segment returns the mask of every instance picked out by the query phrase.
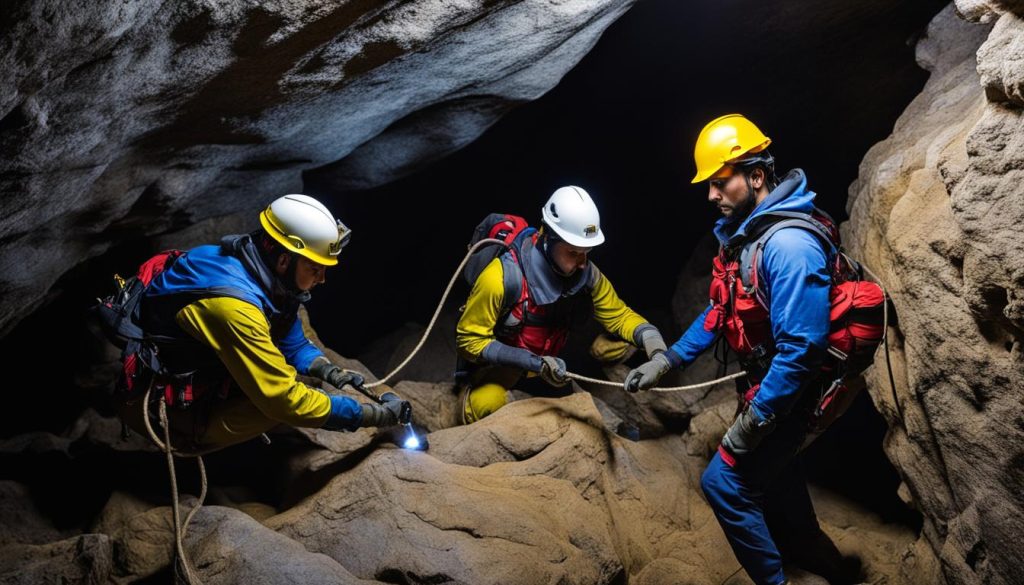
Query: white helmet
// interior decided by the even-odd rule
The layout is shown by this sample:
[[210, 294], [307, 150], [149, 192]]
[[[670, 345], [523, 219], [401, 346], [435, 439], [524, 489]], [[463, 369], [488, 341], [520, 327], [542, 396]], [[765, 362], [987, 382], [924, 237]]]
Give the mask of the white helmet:
[[336, 220], [325, 206], [312, 197], [300, 194], [289, 194], [274, 200], [260, 215], [260, 222], [267, 233], [288, 250], [304, 256], [321, 265], [332, 266], [337, 264], [337, 256], [350, 239], [351, 231], [340, 220]]
[[566, 186], [555, 190], [542, 209], [542, 218], [544, 223], [561, 239], [571, 245], [581, 247], [594, 247], [604, 242], [604, 236], [600, 228], [600, 218], [598, 210], [590, 196], [584, 189], [574, 186]]

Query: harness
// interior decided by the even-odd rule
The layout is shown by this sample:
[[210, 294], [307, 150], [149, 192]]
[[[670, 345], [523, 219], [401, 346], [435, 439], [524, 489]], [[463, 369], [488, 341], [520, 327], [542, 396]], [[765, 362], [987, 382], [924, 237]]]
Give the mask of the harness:
[[[495, 337], [503, 343], [528, 350], [538, 355], [557, 355], [565, 347], [571, 325], [576, 317], [584, 313], [589, 299], [588, 288], [584, 287], [572, 295], [563, 297], [551, 304], [539, 305], [533, 302], [520, 258], [522, 251], [521, 245], [512, 245], [507, 253], [501, 256], [503, 275], [504, 298], [502, 311], [495, 329]], [[537, 236], [536, 232], [527, 235], [536, 245]]]

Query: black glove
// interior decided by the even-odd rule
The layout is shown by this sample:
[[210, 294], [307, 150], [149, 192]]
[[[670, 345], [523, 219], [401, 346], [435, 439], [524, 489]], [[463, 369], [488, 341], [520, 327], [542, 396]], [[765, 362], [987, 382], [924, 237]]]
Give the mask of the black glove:
[[398, 422], [402, 424], [410, 424], [412, 415], [411, 412], [411, 404], [407, 401], [402, 399], [396, 394], [392, 392], [386, 392], [380, 396], [381, 403], [388, 404], [395, 402], [399, 403], [399, 407]]
[[382, 404], [370, 403], [361, 403], [362, 413], [361, 427], [372, 427], [393, 426], [399, 424], [402, 417], [403, 409], [410, 409], [409, 402], [398, 399], [393, 393], [394, 399], [384, 400]]
[[762, 419], [751, 405], [747, 405], [728, 430], [722, 440], [721, 444], [728, 452], [738, 458], [745, 456], [754, 450], [764, 438], [775, 429], [774, 418]]
[[541, 365], [540, 376], [546, 382], [557, 387], [562, 387], [568, 384], [570, 380], [567, 375], [566, 364], [562, 359], [552, 356], [541, 356]]
[[346, 385], [350, 385], [358, 389], [362, 388], [365, 383], [365, 378], [358, 373], [345, 370], [323, 358], [317, 358], [309, 368], [309, 374], [322, 380], [339, 389]]
[[639, 390], [647, 390], [655, 386], [663, 375], [671, 369], [671, 365], [666, 357], [661, 353], [656, 353], [652, 359], [629, 372], [626, 377], [624, 383], [624, 389], [629, 392], [635, 392]]

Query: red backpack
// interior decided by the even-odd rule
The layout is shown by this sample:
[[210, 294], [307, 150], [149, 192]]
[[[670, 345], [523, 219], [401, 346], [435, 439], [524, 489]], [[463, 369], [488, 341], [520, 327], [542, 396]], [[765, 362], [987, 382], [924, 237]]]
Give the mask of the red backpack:
[[833, 381], [822, 393], [812, 417], [811, 426], [813, 431], [822, 431], [844, 412], [856, 394], [845, 385], [845, 379], [862, 373], [873, 361], [875, 351], [883, 341], [885, 332], [883, 324], [886, 296], [881, 286], [864, 278], [863, 267], [843, 252], [836, 222], [826, 213], [816, 208], [812, 214], [793, 212], [777, 212], [765, 214], [766, 220], [740, 253], [740, 276], [746, 292], [755, 294], [761, 305], [767, 309], [767, 303], [758, 287], [757, 269], [766, 243], [778, 230], [789, 227], [797, 227], [812, 232], [825, 246], [826, 253], [832, 260], [829, 268], [832, 279], [830, 294], [830, 328], [827, 340], [829, 357], [821, 368]]
[[140, 265], [136, 275], [127, 279], [114, 275], [118, 291], [100, 300], [91, 310], [108, 339], [122, 350], [121, 360], [123, 367], [115, 384], [115, 394], [121, 401], [130, 401], [140, 397], [148, 388], [152, 388], [155, 396], [162, 396], [169, 406], [187, 408], [196, 397], [191, 374], [175, 375], [167, 372], [160, 362], [156, 344], [162, 342], [172, 343], [177, 340], [145, 333], [141, 319], [141, 302], [150, 283], [160, 274], [171, 267], [185, 253], [180, 250], [168, 250], [155, 255]]

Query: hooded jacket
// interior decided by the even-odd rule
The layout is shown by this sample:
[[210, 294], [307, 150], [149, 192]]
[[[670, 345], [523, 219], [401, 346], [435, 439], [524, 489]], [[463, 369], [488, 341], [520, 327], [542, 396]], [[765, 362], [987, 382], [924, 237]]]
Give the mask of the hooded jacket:
[[[827, 253], [814, 235], [801, 228], [782, 228], [767, 241], [758, 268], [758, 280], [768, 309], [772, 339], [776, 352], [751, 404], [763, 419], [786, 415], [806, 388], [816, 381], [827, 349], [831, 283]], [[808, 189], [803, 170], [796, 169], [787, 174], [783, 181], [745, 218], [723, 217], [716, 222], [714, 233], [723, 249], [738, 249], [749, 241], [749, 236], [769, 212], [788, 211], [812, 213], [816, 194]], [[665, 354], [674, 366], [686, 366], [715, 342], [718, 333], [704, 328], [710, 305], [690, 326], [679, 340]]]

